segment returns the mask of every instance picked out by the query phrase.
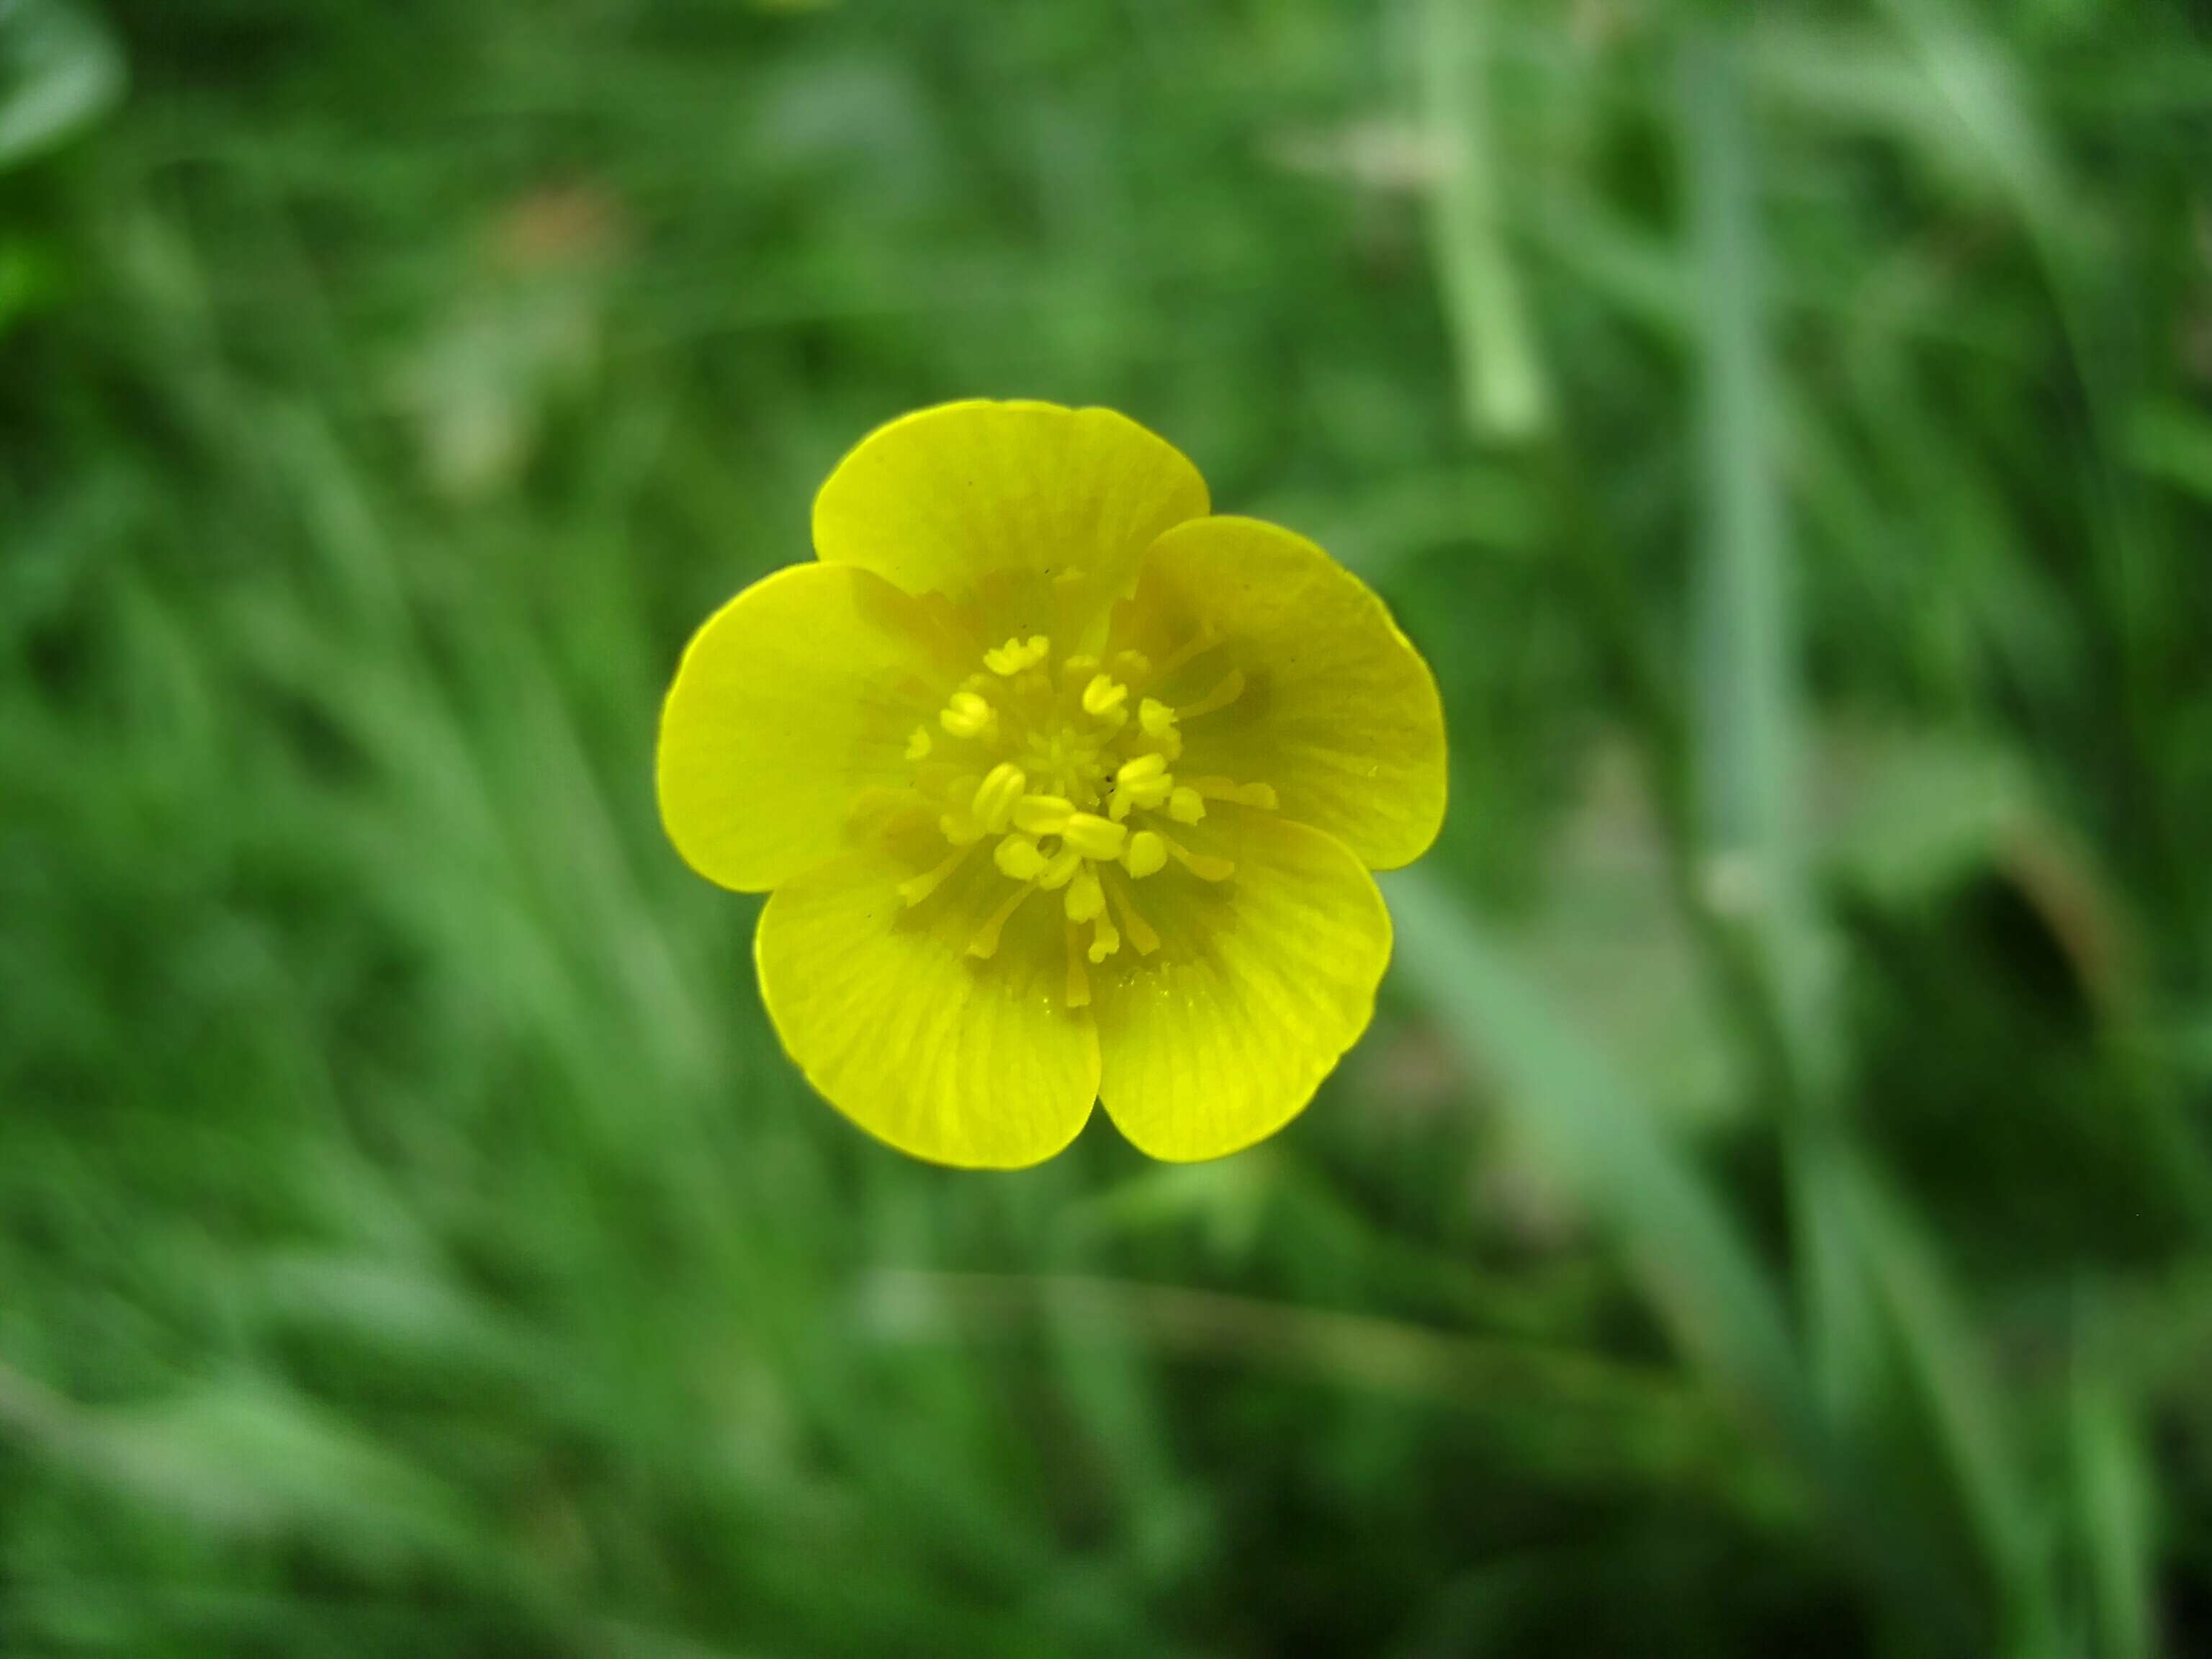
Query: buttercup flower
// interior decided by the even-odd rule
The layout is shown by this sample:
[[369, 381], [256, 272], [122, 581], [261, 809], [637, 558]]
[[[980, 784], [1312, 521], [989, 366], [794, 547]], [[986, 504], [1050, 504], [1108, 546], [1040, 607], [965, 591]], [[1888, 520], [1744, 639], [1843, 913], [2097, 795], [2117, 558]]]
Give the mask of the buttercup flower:
[[1099, 1103], [1133, 1143], [1161, 1159], [1205, 1159], [1251, 1145], [1291, 1120], [1367, 1024], [1392, 944], [1389, 918], [1369, 872], [1410, 862], [1433, 841], [1445, 805], [1445, 739], [1434, 678], [1374, 594], [1315, 545], [1267, 522], [1212, 514], [1204, 481], [1175, 447], [1112, 410], [969, 401], [909, 414], [869, 435], [830, 475], [813, 507], [816, 562], [784, 568], [738, 594], [690, 641], [666, 700], [657, 757], [660, 810], [673, 843], [698, 872], [733, 890], [769, 892], [755, 941], [763, 1000], [787, 1049], [821, 1094], [862, 1127], [908, 1154], [951, 1165], [1024, 1167], [1060, 1151]]

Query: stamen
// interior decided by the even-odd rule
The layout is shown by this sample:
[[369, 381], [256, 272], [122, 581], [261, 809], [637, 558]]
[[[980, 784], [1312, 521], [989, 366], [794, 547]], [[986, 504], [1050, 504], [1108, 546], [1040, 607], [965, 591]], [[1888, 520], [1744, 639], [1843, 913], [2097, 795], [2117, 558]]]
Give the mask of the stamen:
[[975, 822], [969, 805], [981, 780], [971, 772], [955, 776], [945, 787], [944, 797], [950, 807], [936, 822], [946, 838], [957, 846], [967, 846], [981, 838], [982, 827]]
[[1163, 836], [1151, 830], [1140, 830], [1130, 836], [1122, 861], [1133, 878], [1140, 879], [1155, 873], [1164, 868], [1168, 858], [1167, 845]]
[[1182, 741], [1176, 726], [1177, 716], [1175, 710], [1158, 700], [1147, 697], [1142, 700], [1139, 708], [1139, 724], [1146, 735], [1158, 744], [1164, 759], [1170, 761], [1179, 757], [1182, 751]]
[[1115, 819], [1125, 818], [1131, 810], [1157, 808], [1168, 799], [1174, 787], [1174, 780], [1165, 770], [1165, 759], [1158, 753], [1144, 753], [1125, 763], [1117, 769], [1113, 802], [1109, 810]]
[[1087, 1006], [1091, 1000], [1089, 981], [1074, 926], [1071, 925], [1064, 930], [1066, 954], [1066, 1005], [1072, 1008]]
[[1128, 833], [1122, 824], [1091, 814], [1079, 812], [1072, 816], [1060, 831], [1066, 845], [1075, 849], [1085, 859], [1111, 860], [1120, 855]]
[[897, 884], [897, 890], [907, 907], [911, 908], [920, 903], [937, 890], [947, 878], [957, 870], [968, 856], [968, 848], [957, 848], [931, 870], [902, 881]]
[[1208, 627], [1202, 627], [1160, 663], [1154, 673], [1156, 678], [1164, 678], [1221, 642], [1221, 638]]
[[1025, 836], [1010, 835], [1000, 841], [994, 851], [994, 862], [1004, 874], [1014, 880], [1026, 882], [1035, 880], [1046, 869], [1047, 860], [1034, 840]]
[[1272, 786], [1264, 783], [1240, 784], [1224, 776], [1207, 775], [1190, 778], [1188, 781], [1190, 787], [1204, 799], [1227, 801], [1266, 810], [1275, 810], [1279, 804], [1278, 794]]
[[1012, 820], [1017, 827], [1032, 835], [1050, 836], [1060, 835], [1076, 810], [1073, 803], [1062, 797], [1033, 794], [1022, 797], [1012, 808]]
[[1245, 690], [1246, 679], [1242, 671], [1231, 670], [1212, 690], [1194, 702], [1181, 706], [1177, 711], [1179, 720], [1187, 721], [1228, 706], [1238, 699]]
[[1125, 705], [1128, 693], [1127, 685], [1115, 681], [1107, 674], [1101, 673], [1093, 677], [1085, 687], [1081, 698], [1083, 709], [1095, 719], [1118, 720], [1126, 719]]
[[1160, 949], [1161, 939], [1136, 906], [1133, 895], [1118, 881], [1110, 888], [1114, 907], [1131, 942], [1140, 956], [1149, 956]]
[[1066, 888], [1064, 899], [1064, 908], [1068, 920], [1079, 923], [1094, 920], [1104, 911], [1106, 902], [1103, 887], [1096, 872], [1085, 866], [1074, 876]]
[[1120, 935], [1109, 916], [1103, 913], [1093, 921], [1093, 938], [1087, 954], [1093, 964], [1103, 963], [1106, 958], [1117, 951], [1120, 945]]
[[1049, 641], [1046, 635], [1031, 635], [1025, 643], [1016, 637], [1008, 639], [1004, 645], [984, 653], [985, 665], [1000, 677], [1010, 678], [1043, 661], [1049, 653]]
[[1232, 860], [1194, 852], [1173, 839], [1163, 837], [1169, 852], [1194, 877], [1208, 882], [1218, 882], [1229, 879], [1236, 871]]
[[969, 954], [986, 960], [994, 956], [998, 949], [1004, 926], [1034, 890], [1032, 886], [1025, 884], [1014, 890], [973, 934], [967, 947]]
[[930, 818], [932, 804], [916, 787], [866, 786], [856, 793], [848, 807], [847, 820], [848, 826], [865, 834], [872, 830], [882, 832], [914, 826], [917, 822], [926, 824]]
[[[982, 653], [982, 666], [952, 690], [935, 720], [915, 728], [905, 743], [913, 782], [891, 804], [916, 830], [933, 815], [951, 847], [939, 865], [896, 884], [906, 906], [921, 904], [961, 869], [976, 845], [989, 838], [992, 863], [1012, 885], [966, 942], [969, 954], [987, 959], [999, 951], [1006, 926], [1033, 892], [1059, 893], [1067, 955], [1066, 1006], [1086, 1007], [1093, 997], [1088, 971], [1130, 945], [1142, 957], [1160, 951], [1163, 940], [1136, 906], [1133, 885], [1177, 862], [1200, 881], [1224, 882], [1237, 872], [1232, 860], [1193, 850], [1170, 836], [1128, 823], [1132, 813], [1161, 813], [1151, 823], [1200, 824], [1216, 802], [1273, 810], [1279, 800], [1273, 787], [1218, 776], [1177, 778], [1171, 769], [1184, 752], [1183, 722], [1234, 704], [1248, 689], [1245, 673], [1231, 669], [1205, 696], [1180, 708], [1144, 692], [1223, 642], [1203, 626], [1157, 665], [1139, 650], [1054, 659], [1047, 633], [1013, 636]], [[981, 748], [945, 747], [945, 737], [982, 744]]]
[[954, 692], [939, 717], [939, 723], [948, 733], [957, 737], [970, 738], [994, 735], [998, 722], [998, 711], [974, 690], [963, 690]]
[[973, 816], [985, 831], [996, 832], [1005, 830], [1016, 803], [1024, 796], [1028, 781], [1020, 768], [1009, 762], [1002, 762], [994, 768], [977, 787], [971, 807]]
[[1067, 884], [1083, 866], [1081, 855], [1073, 848], [1063, 844], [1049, 857], [1044, 868], [1036, 879], [1037, 886], [1045, 890], [1055, 890]]

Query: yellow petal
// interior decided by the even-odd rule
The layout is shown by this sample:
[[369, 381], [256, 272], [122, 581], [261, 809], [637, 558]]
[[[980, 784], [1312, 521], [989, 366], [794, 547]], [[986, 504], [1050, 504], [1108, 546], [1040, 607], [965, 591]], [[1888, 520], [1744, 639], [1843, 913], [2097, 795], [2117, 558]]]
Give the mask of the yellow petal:
[[1093, 1005], [1103, 1060], [1102, 1101], [1115, 1123], [1135, 1146], [1155, 1158], [1183, 1162], [1224, 1155], [1270, 1135], [1295, 1116], [1368, 1024], [1391, 946], [1391, 922], [1371, 876], [1341, 842], [1304, 825], [1253, 814], [1224, 849], [1235, 855], [1235, 879], [1219, 885], [1154, 880], [1138, 889], [1138, 902], [1161, 939], [1160, 949], [1139, 958], [1124, 951], [1118, 974], [1097, 976]]
[[1036, 631], [1052, 635], [1065, 651], [1080, 648], [1074, 635], [1102, 622], [1106, 604], [1130, 591], [1145, 548], [1164, 530], [1209, 511], [1206, 487], [1193, 465], [1165, 441], [1114, 410], [976, 400], [941, 405], [902, 416], [870, 434], [835, 470], [815, 500], [812, 534], [821, 559], [869, 568], [913, 594], [976, 595], [994, 574], [988, 617], [996, 638]]
[[708, 621], [689, 644], [663, 708], [657, 759], [658, 796], [666, 831], [689, 864], [707, 878], [739, 890], [761, 890], [839, 852], [856, 798], [866, 789], [904, 787], [913, 774], [908, 751], [917, 722], [933, 719], [948, 677], [961, 671], [919, 605], [878, 575], [852, 568], [806, 564], [784, 568], [745, 589]]
[[1234, 699], [1195, 719], [1185, 713], [1178, 773], [1217, 774], [1276, 789], [1281, 813], [1338, 837], [1373, 869], [1390, 869], [1413, 860], [1431, 843], [1442, 823], [1446, 793], [1445, 740], [1440, 698], [1433, 675], [1373, 592], [1316, 545], [1284, 529], [1251, 519], [1218, 515], [1168, 531], [1147, 553], [1135, 611], [1142, 647], [1160, 659], [1208, 629], [1221, 638], [1219, 647], [1197, 653], [1156, 696], [1172, 704], [1224, 683], [1235, 688]]
[[915, 1158], [963, 1167], [1018, 1168], [1048, 1158], [1072, 1140], [1086, 1121], [1097, 1094], [1100, 1060], [1090, 1018], [1064, 1007], [1065, 928], [1058, 900], [1035, 893], [1006, 926], [999, 950], [986, 962], [967, 953], [979, 909], [1015, 891], [981, 848], [940, 891], [909, 908], [895, 885], [908, 871], [876, 850], [848, 854], [779, 885], [763, 910], [755, 952], [764, 1002], [787, 1052], [830, 1103], [869, 1133]]

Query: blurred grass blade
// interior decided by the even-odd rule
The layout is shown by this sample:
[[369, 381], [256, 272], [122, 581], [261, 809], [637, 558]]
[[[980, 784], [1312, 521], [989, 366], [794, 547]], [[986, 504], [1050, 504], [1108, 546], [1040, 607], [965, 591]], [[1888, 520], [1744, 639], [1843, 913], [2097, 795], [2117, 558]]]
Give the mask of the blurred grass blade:
[[1697, 748], [1706, 836], [1706, 896], [1722, 915], [1743, 923], [1757, 940], [1796, 1067], [1809, 1067], [1822, 1024], [1817, 1005], [1818, 952], [1806, 890], [1799, 801], [1802, 748], [1797, 728], [1794, 629], [1784, 509], [1775, 447], [1780, 412], [1768, 342], [1759, 229], [1739, 52], [1735, 41], [1701, 32], [1683, 46], [1679, 86], [1695, 252], [1698, 344], [1702, 382], [1703, 554], [1698, 562]]
[[1790, 1113], [1792, 1210], [1809, 1354], [1826, 1407], [1848, 1420], [1872, 1382], [1876, 1324], [1845, 1221], [1822, 1186], [1826, 1135], [1814, 1133], [1803, 1109], [1826, 1098], [1833, 1070], [1826, 1057], [1831, 1024], [1821, 1004], [1822, 953], [1807, 886], [1800, 800], [1805, 757], [1797, 712], [1796, 644], [1784, 502], [1775, 449], [1778, 402], [1768, 339], [1760, 230], [1740, 45], [1706, 31], [1686, 39], [1679, 62], [1678, 95], [1692, 216], [1700, 374], [1704, 540], [1695, 570], [1698, 588], [1696, 752], [1705, 836], [1705, 899], [1726, 922], [1741, 928], [1756, 947], [1754, 995], [1782, 1044], [1778, 1097]]
[[1912, 45], [1931, 93], [1951, 113], [2011, 197], [2063, 286], [2094, 247], [2091, 225], [2075, 208], [2072, 190], [2028, 97], [2024, 77], [1999, 37], [1977, 25], [1971, 12], [1943, 0], [1885, 0], [1884, 7]]
[[2005, 1600], [2018, 1653], [2038, 1655], [2059, 1651], [2056, 1608], [2045, 1565], [2047, 1559], [2030, 1481], [2016, 1449], [2008, 1402], [1977, 1341], [1978, 1328], [1969, 1306], [1954, 1291], [1929, 1246], [1870, 1172], [1847, 1159], [1826, 1164], [1822, 1174], [1848, 1206], [1848, 1224], [1883, 1309], [1885, 1322], [1947, 1463], [1948, 1474], [1998, 1592]]
[[[1334, 1389], [1489, 1415], [1510, 1412], [1530, 1431], [1515, 1458], [1599, 1475], [1607, 1462], [1633, 1467], [1648, 1478], [1695, 1486], [1765, 1520], [1790, 1512], [1797, 1490], [1715, 1409], [1710, 1398], [1658, 1369], [1622, 1363], [1554, 1344], [1450, 1335], [1395, 1320], [1170, 1285], [1067, 1274], [1028, 1276], [889, 1270], [875, 1273], [862, 1286], [859, 1315], [878, 1340], [900, 1344], [953, 1337], [970, 1340], [1045, 1325], [1065, 1361], [1114, 1370], [1139, 1350], [1176, 1359], [1212, 1361], [1314, 1380]], [[1590, 1446], [1602, 1443], [1601, 1462], [1585, 1463]]]
[[1830, 1170], [1832, 1160], [1803, 1144], [1826, 1135], [1817, 1131], [1797, 1136], [1788, 1171], [1793, 1235], [1799, 1258], [1797, 1273], [1808, 1358], [1825, 1411], [1841, 1433], [1869, 1430], [1869, 1415], [1877, 1400], [1886, 1352], [1882, 1341], [1883, 1322], [1860, 1253], [1856, 1228], [1845, 1195]]
[[1040, 1309], [1054, 1365], [1074, 1429], [1092, 1450], [1112, 1500], [1121, 1507], [1146, 1576], [1167, 1582], [1212, 1548], [1203, 1503], [1185, 1486], [1170, 1455], [1149, 1352], [1135, 1320], [1110, 1299], [1090, 1302], [1047, 1298]]
[[1438, 1012], [1469, 1060], [1498, 1079], [1499, 1104], [1547, 1167], [1615, 1237], [1683, 1349], [1711, 1370], [1738, 1400], [1788, 1433], [1807, 1437], [1816, 1434], [1777, 1292], [1708, 1185], [1630, 1088], [1579, 1035], [1563, 1024], [1529, 981], [1438, 878], [1418, 869], [1385, 878], [1398, 933], [1397, 968]]
[[465, 1556], [472, 1516], [443, 1482], [289, 1387], [251, 1377], [204, 1383], [144, 1404], [86, 1408], [0, 1365], [0, 1425], [58, 1465], [127, 1501], [187, 1518], [197, 1529], [252, 1540], [306, 1533], [348, 1554], [373, 1560]]
[[2099, 1653], [2106, 1659], [2149, 1659], [2158, 1650], [2154, 1614], [2157, 1561], [2153, 1474], [2140, 1428], [2118, 1394], [2099, 1376], [2079, 1376], [2073, 1391], [2071, 1419], [2074, 1530], [2081, 1545]]
[[1746, 1415], [1771, 1434], [1818, 1493], [1846, 1552], [1893, 1602], [1928, 1628], [1960, 1634], [1971, 1628], [1970, 1589], [1942, 1579], [1921, 1545], [1920, 1528], [1910, 1516], [1881, 1508], [1869, 1474], [1834, 1436], [1805, 1376], [1778, 1292], [1710, 1183], [1660, 1125], [1661, 1119], [1582, 1036], [1563, 1022], [1503, 948], [1440, 880], [1419, 868], [1383, 877], [1398, 933], [1395, 968], [1435, 1010], [1466, 1059], [1497, 1081], [1497, 1102], [1522, 1141], [1612, 1237], [1677, 1344]]
[[1539, 436], [1551, 423], [1550, 389], [1527, 320], [1516, 272], [1504, 235], [1502, 190], [1488, 88], [1490, 71], [1482, 0], [1419, 0], [1417, 41], [1423, 126], [1437, 154], [1430, 194], [1432, 244], [1455, 349], [1464, 414], [1475, 436], [1510, 443]]
[[78, 7], [61, 0], [0, 0], [0, 173], [18, 167], [65, 142], [106, 113], [121, 97], [125, 77], [121, 55], [104, 27]]
[[2127, 457], [2134, 468], [2203, 501], [2212, 502], [2212, 420], [2177, 399], [2145, 405], [2136, 410], [2126, 434]]

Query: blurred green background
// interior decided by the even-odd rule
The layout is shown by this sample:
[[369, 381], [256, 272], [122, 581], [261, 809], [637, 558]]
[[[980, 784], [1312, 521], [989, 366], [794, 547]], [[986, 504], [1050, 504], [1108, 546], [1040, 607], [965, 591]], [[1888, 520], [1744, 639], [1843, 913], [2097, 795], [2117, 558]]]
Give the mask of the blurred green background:
[[[2099, 0], [1694, 6], [1654, 0], [0, 0], [0, 1650], [21, 1655], [1088, 1655], [2186, 1656], [2212, 1652], [2212, 40], [2193, 7]], [[658, 698], [689, 630], [745, 581], [806, 554], [811, 493], [845, 447], [895, 412], [970, 394], [1112, 404], [1182, 446], [1222, 503], [1317, 538], [1385, 592], [1440, 674], [1454, 736], [1452, 819], [1425, 864], [1389, 881], [1400, 950], [1376, 1024], [1304, 1117], [1262, 1149], [1207, 1167], [1148, 1165], [1103, 1121], [1044, 1169], [981, 1177], [904, 1162], [810, 1097], [763, 1023], [748, 956], [756, 905], [691, 878], [659, 834], [648, 763]]]

